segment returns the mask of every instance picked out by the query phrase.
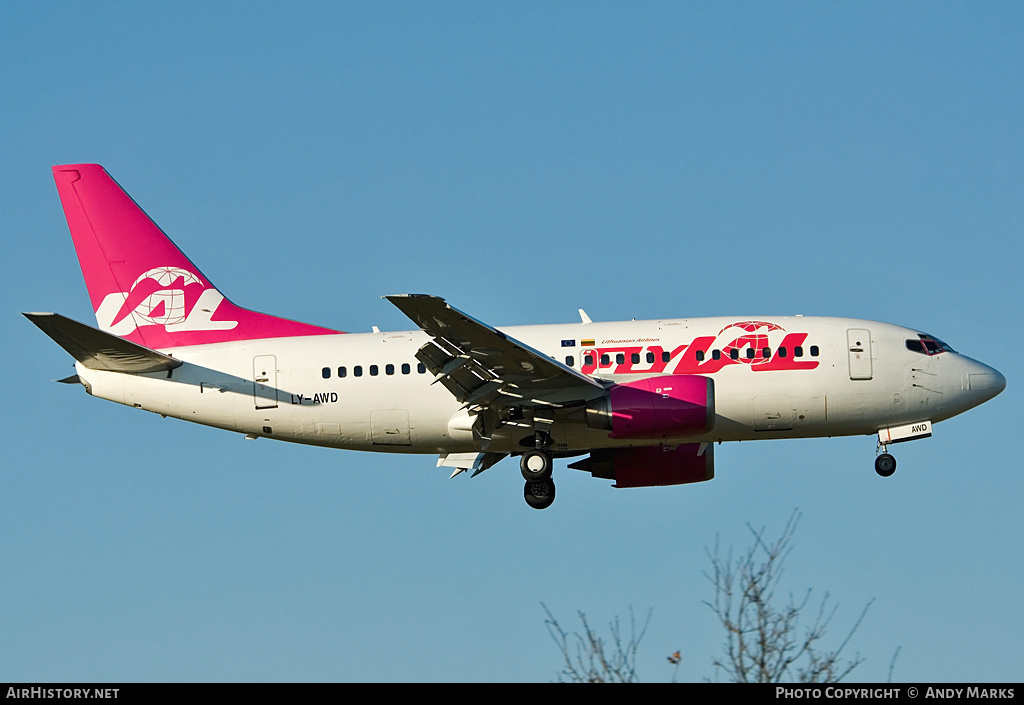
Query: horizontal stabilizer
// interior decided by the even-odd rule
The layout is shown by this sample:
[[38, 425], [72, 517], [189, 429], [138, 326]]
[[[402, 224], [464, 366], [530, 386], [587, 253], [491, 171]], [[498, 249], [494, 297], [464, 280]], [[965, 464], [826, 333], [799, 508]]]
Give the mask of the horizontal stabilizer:
[[180, 366], [182, 362], [164, 354], [73, 320], [56, 313], [23, 313], [26, 317], [86, 368], [127, 373], [146, 373], [172, 369]]

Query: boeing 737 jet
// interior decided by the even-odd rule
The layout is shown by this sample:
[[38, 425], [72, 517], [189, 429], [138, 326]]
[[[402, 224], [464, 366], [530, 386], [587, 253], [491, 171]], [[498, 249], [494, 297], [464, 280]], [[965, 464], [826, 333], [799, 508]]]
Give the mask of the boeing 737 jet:
[[76, 374], [62, 381], [81, 384], [90, 395], [140, 409], [256, 437], [352, 450], [437, 455], [437, 465], [478, 475], [509, 455], [518, 457], [528, 506], [543, 510], [554, 501], [553, 460], [573, 457], [569, 467], [626, 488], [685, 484], [714, 478], [714, 446], [725, 441], [865, 435], [877, 436], [875, 470], [888, 477], [897, 467], [888, 445], [931, 436], [933, 425], [989, 400], [1005, 389], [1005, 378], [994, 369], [958, 353], [940, 339], [916, 329], [865, 320], [816, 317], [734, 317], [594, 322], [581, 310], [579, 323], [495, 328], [428, 294], [387, 296], [417, 327], [410, 331], [348, 333], [242, 309], [226, 298], [98, 164], [54, 166], [53, 174], [97, 320], [98, 329], [53, 313], [24, 314], [75, 359]]

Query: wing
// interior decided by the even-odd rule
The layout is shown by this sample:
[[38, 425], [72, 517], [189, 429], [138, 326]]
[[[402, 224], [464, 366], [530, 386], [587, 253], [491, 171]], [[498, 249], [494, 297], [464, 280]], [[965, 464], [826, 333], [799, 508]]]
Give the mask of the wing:
[[603, 395], [606, 389], [601, 383], [557, 361], [545, 354], [487, 325], [448, 305], [442, 298], [426, 295], [394, 295], [385, 297], [433, 338], [418, 350], [416, 356], [455, 397], [467, 407], [509, 407], [569, 406], [580, 404]]

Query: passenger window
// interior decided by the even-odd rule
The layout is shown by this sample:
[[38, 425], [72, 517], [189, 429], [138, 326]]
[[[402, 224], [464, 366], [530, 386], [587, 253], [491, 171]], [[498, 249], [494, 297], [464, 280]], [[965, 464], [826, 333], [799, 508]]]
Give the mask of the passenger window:
[[785, 347], [781, 347], [778, 349], [778, 353], [779, 357], [783, 358], [787, 357], [787, 348]]
[[647, 351], [646, 357], [647, 363], [652, 364], [654, 363], [656, 358], [654, 353], [649, 351], [648, 353]]
[[594, 360], [593, 356], [588, 354], [584, 356], [584, 365], [589, 367], [594, 365]]
[[385, 371], [387, 375], [394, 375], [395, 371], [395, 366], [392, 364], [387, 364], [385, 368]]
[[631, 363], [634, 364], [638, 364], [640, 361], [640, 357], [639, 353], [631, 353]]
[[762, 351], [762, 357], [765, 359], [769, 359], [771, 356], [771, 351], [769, 347], [765, 347]]
[[610, 366], [610, 358], [608, 354], [602, 354], [600, 357], [601, 366]]
[[377, 376], [379, 372], [379, 369], [377, 365], [371, 365], [369, 368], [370, 375], [373, 376]]
[[616, 364], [617, 364], [621, 365], [625, 363], [625, 355], [622, 353], [620, 353], [616, 355]]
[[322, 377], [325, 379], [329, 379], [331, 376], [331, 368], [327, 367], [323, 367], [325, 368], [322, 368]]
[[403, 375], [407, 375], [410, 374], [411, 370], [409, 363], [403, 363], [401, 366], [401, 371]]
[[795, 346], [794, 351], [794, 357], [802, 357], [803, 355], [803, 350], [802, 346]]
[[417, 366], [417, 373], [422, 374], [426, 373], [426, 369], [424, 364], [422, 363], [418, 363]]
[[355, 377], [361, 377], [363, 373], [363, 367], [358, 365], [353, 368], [353, 373]]
[[716, 349], [712, 351], [712, 359], [715, 360], [720, 360], [721, 358], [721, 351], [718, 349]]
[[819, 350], [818, 346], [815, 345], [810, 347], [810, 355], [813, 357], [817, 357], [819, 354]]
[[703, 350], [698, 350], [696, 353], [696, 359], [699, 363], [705, 359], [705, 354]]
[[753, 348], [749, 348], [747, 349], [746, 350], [746, 358], [752, 360], [755, 356], [755, 352]]
[[343, 378], [347, 376], [347, 368], [343, 366], [339, 367], [338, 368], [337, 373], [339, 378]]
[[736, 348], [734, 348], [730, 350], [730, 359], [734, 360], [738, 360], [739, 358], [739, 350]]
[[565, 364], [570, 367], [574, 367], [574, 357], [570, 355], [568, 355], [565, 359]]
[[671, 358], [671, 353], [667, 351], [663, 351], [662, 354], [662, 362], [670, 362]]

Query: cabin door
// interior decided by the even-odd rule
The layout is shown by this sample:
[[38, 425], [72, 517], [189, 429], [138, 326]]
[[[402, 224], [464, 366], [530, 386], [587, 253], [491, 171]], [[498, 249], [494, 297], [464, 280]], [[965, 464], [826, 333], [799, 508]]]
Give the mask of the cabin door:
[[253, 385], [255, 409], [277, 408], [278, 404], [276, 355], [261, 355], [253, 357]]
[[870, 380], [872, 376], [871, 343], [870, 331], [863, 329], [848, 329], [848, 335], [849, 367], [851, 380]]

